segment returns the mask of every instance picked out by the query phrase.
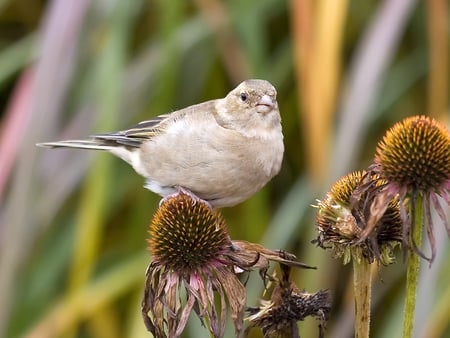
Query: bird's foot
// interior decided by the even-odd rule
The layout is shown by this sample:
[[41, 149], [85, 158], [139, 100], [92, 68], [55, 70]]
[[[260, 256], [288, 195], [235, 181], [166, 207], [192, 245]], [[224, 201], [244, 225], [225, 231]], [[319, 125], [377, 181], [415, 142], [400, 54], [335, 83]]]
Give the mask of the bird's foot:
[[200, 202], [205, 204], [212, 210], [213, 208], [211, 204], [207, 201], [202, 199], [196, 195], [191, 191], [188, 189], [184, 188], [180, 186], [176, 186], [176, 192], [173, 193], [166, 196], [162, 199], [160, 200], [159, 205], [160, 206], [166, 201], [171, 198], [175, 197], [181, 194], [187, 195], [192, 198], [194, 206], [197, 202]]

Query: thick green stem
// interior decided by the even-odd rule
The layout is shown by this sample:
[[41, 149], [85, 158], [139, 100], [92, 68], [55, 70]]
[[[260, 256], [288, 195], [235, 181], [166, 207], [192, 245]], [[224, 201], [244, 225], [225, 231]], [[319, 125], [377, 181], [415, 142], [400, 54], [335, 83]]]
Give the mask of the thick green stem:
[[[403, 338], [412, 338], [414, 319], [417, 285], [419, 274], [420, 257], [414, 250], [414, 246], [410, 237], [409, 244], [406, 283], [406, 290], [404, 311], [403, 332]], [[411, 208], [414, 213], [413, 221], [414, 223], [412, 237], [414, 238], [414, 242], [420, 250], [421, 246], [423, 225], [423, 197], [421, 194], [417, 194], [416, 199], [415, 208]]]
[[361, 258], [358, 263], [357, 259], [353, 258], [354, 287], [355, 307], [355, 338], [369, 338], [370, 320], [371, 292], [371, 284], [372, 280], [371, 271], [371, 265], [363, 258]]

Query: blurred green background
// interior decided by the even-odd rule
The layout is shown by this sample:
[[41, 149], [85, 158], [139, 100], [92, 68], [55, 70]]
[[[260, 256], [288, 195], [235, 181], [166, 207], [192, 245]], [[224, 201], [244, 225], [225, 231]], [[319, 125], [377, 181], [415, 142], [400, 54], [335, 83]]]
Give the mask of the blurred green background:
[[[272, 249], [282, 248], [296, 254], [302, 262], [319, 266], [319, 270], [298, 270], [293, 277], [300, 288], [312, 293], [327, 287], [335, 298], [325, 337], [342, 338], [353, 337], [352, 270], [309, 242], [316, 237], [312, 204], [326, 192], [331, 183], [347, 172], [366, 168], [371, 163], [377, 142], [391, 125], [408, 115], [429, 114], [449, 124], [449, 4], [447, 0], [414, 1], [410, 0], [361, 1], [331, 0], [207, 0], [185, 1], [143, 0], [56, 0], [52, 1], [0, 0], [0, 100], [2, 107], [0, 126], [0, 337], [148, 337], [140, 315], [145, 269], [151, 258], [146, 250], [147, 227], [160, 198], [142, 188], [144, 181], [125, 163], [111, 155], [73, 150], [47, 150], [34, 147], [35, 142], [75, 138], [121, 129], [148, 118], [206, 100], [222, 97], [245, 78], [264, 78], [276, 85], [282, 117], [286, 148], [282, 172], [262, 191], [241, 205], [223, 210], [232, 238], [259, 242]], [[450, 244], [442, 226], [437, 224], [438, 256], [432, 267], [422, 264], [415, 329], [415, 337], [450, 337]], [[405, 265], [400, 255], [395, 266], [375, 267], [371, 337], [399, 337], [401, 333]], [[263, 286], [254, 272], [248, 283], [248, 305], [255, 306]], [[187, 337], [209, 337], [193, 315], [183, 336]], [[317, 322], [312, 319], [299, 324], [302, 337], [317, 337]], [[255, 329], [251, 337], [262, 337]]]

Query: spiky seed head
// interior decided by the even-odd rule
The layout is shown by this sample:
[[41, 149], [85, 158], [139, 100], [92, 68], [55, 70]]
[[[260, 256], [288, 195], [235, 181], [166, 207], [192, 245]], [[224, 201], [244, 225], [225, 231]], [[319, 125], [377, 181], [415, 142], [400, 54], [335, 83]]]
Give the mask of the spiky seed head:
[[380, 165], [380, 175], [389, 182], [394, 184], [400, 189], [413, 190], [427, 192], [438, 190], [450, 180], [450, 133], [441, 123], [429, 117], [421, 115], [407, 118], [402, 121], [397, 123], [390, 129], [379, 143], [376, 152], [375, 163]]
[[361, 181], [365, 172], [360, 171], [356, 171], [346, 175], [342, 177], [337, 181], [333, 184], [330, 190], [329, 195], [334, 201], [341, 204], [341, 205], [349, 207], [352, 194], [357, 187]]
[[367, 224], [367, 220], [372, 197], [368, 192], [359, 195], [357, 202], [353, 201], [355, 190], [359, 188], [365, 178], [375, 185], [381, 185], [385, 182], [375, 175], [369, 176], [363, 171], [357, 171], [344, 176], [334, 183], [324, 200], [318, 202], [319, 209], [316, 220], [319, 234], [318, 238], [315, 242], [321, 247], [330, 248], [334, 256], [343, 257], [345, 265], [352, 257], [358, 259], [364, 258], [371, 263], [375, 258], [383, 264], [389, 264], [392, 260], [392, 250], [395, 242], [400, 242], [401, 238], [402, 224], [399, 209], [399, 204], [397, 200], [390, 201], [386, 210], [381, 218], [377, 223], [374, 241], [362, 238], [362, 234]]
[[351, 213], [350, 203], [351, 195], [358, 185], [362, 178], [363, 172], [354, 172], [344, 176], [334, 183], [329, 191], [325, 200], [319, 201], [319, 211], [317, 217], [317, 224], [319, 228], [319, 233], [325, 242], [329, 240], [337, 242], [348, 241], [357, 238], [362, 229], [358, 227], [355, 217]]
[[163, 202], [155, 214], [149, 228], [149, 250], [153, 256], [155, 261], [174, 271], [188, 274], [214, 263], [216, 258], [229, 246], [230, 241], [224, 220], [220, 214], [201, 201], [195, 201], [188, 195], [181, 193]]

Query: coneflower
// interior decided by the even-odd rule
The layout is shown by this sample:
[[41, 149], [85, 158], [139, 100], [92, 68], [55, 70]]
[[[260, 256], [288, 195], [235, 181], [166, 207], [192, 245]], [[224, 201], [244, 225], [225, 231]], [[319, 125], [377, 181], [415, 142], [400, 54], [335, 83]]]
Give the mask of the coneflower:
[[318, 200], [318, 211], [316, 220], [319, 236], [314, 242], [323, 248], [330, 249], [334, 257], [342, 257], [344, 265], [348, 263], [352, 258], [357, 261], [364, 259], [369, 263], [376, 261], [384, 265], [392, 263], [393, 259], [393, 249], [397, 243], [401, 241], [401, 221], [398, 202], [393, 199], [389, 202], [383, 215], [376, 223], [376, 231], [371, 232], [371, 236], [363, 236], [370, 213], [370, 202], [375, 196], [372, 192], [366, 189], [364, 194], [358, 194], [362, 184], [368, 180], [377, 186], [383, 183], [377, 176], [371, 176], [363, 171], [357, 171], [344, 176], [334, 183], [324, 200]]
[[[431, 215], [431, 205], [433, 205], [445, 226], [450, 237], [450, 229], [444, 212], [436, 196], [441, 196], [450, 206], [450, 133], [441, 123], [426, 116], [415, 116], [407, 118], [393, 126], [378, 145], [375, 157], [375, 163], [370, 169], [386, 181], [386, 185], [379, 197], [378, 201], [384, 200], [388, 201], [398, 195], [401, 207], [405, 208], [405, 199], [410, 203], [411, 210], [402, 209], [404, 230], [403, 231], [405, 244], [409, 243], [418, 254], [432, 262], [436, 254], [435, 240]], [[430, 258], [425, 257], [413, 236], [415, 224], [408, 217], [414, 218], [416, 206], [422, 209], [423, 205], [425, 213], [425, 225], [432, 252]], [[418, 220], [422, 225], [422, 218]]]
[[394, 200], [389, 202], [383, 215], [374, 225], [370, 236], [362, 237], [367, 227], [367, 221], [371, 213], [371, 205], [377, 189], [361, 188], [367, 186], [377, 187], [383, 183], [376, 175], [372, 175], [365, 172], [355, 172], [342, 177], [332, 186], [325, 199], [317, 202], [318, 211], [316, 221], [319, 234], [315, 241], [321, 248], [330, 249], [334, 257], [342, 257], [344, 265], [353, 260], [355, 308], [355, 337], [364, 338], [369, 336], [370, 322], [371, 282], [371, 263], [376, 261], [384, 265], [392, 263], [393, 259], [393, 249], [401, 240], [401, 222], [398, 202]]
[[[153, 256], [153, 261], [148, 268], [142, 311], [147, 328], [157, 337], [179, 337], [184, 329], [192, 308], [215, 337], [223, 337], [225, 329], [227, 306], [229, 306], [237, 335], [241, 332], [245, 306], [245, 289], [234, 273], [233, 265], [226, 256], [226, 252], [230, 250], [231, 244], [224, 220], [218, 212], [211, 210], [209, 206], [201, 201], [192, 199], [189, 195], [182, 193], [164, 201], [155, 214], [149, 230], [149, 250]], [[215, 308], [217, 299], [220, 307]]]
[[205, 202], [182, 192], [164, 200], [154, 216], [149, 229], [149, 249], [153, 259], [147, 270], [142, 310], [144, 321], [148, 330], [156, 337], [179, 337], [184, 329], [191, 312], [193, 309], [214, 337], [223, 337], [228, 310], [229, 308], [237, 337], [242, 331], [246, 297], [245, 289], [236, 274], [248, 270], [260, 270], [262, 276], [268, 276], [265, 274], [271, 261], [295, 267], [314, 268], [295, 261], [295, 256], [281, 251], [275, 251], [267, 249], [258, 244], [238, 240], [232, 241], [229, 237], [224, 220], [219, 212], [213, 209]]
[[[442, 221], [450, 237], [450, 228], [444, 212], [438, 199], [440, 195], [450, 206], [450, 133], [441, 123], [427, 116], [414, 116], [405, 119], [392, 127], [378, 144], [374, 164], [369, 170], [386, 182], [379, 186], [377, 196], [372, 202], [372, 210], [369, 220], [368, 230], [364, 235], [369, 235], [371, 230], [381, 217], [392, 199], [399, 199], [403, 226], [403, 248], [408, 249], [408, 259], [404, 325], [403, 330], [404, 337], [411, 337], [413, 327], [416, 289], [420, 262], [419, 255], [432, 263], [436, 255], [436, 249], [431, 210], [433, 205]], [[431, 257], [426, 257], [421, 248], [422, 232], [425, 226], [431, 249]]]

